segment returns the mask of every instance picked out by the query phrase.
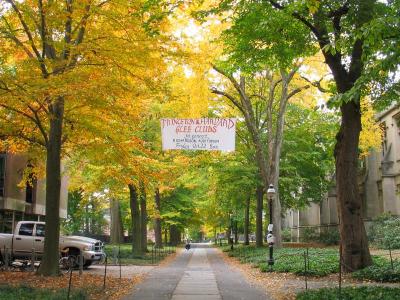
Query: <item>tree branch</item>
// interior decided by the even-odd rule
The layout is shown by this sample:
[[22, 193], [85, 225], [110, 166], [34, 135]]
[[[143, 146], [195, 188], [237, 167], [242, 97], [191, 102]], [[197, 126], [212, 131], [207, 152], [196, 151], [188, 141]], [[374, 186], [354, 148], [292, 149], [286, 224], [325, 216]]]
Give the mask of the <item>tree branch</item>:
[[[301, 22], [311, 30], [319, 40], [320, 36], [321, 38], [321, 34], [317, 28], [309, 21], [306, 18], [296, 11], [295, 11], [291, 13], [292, 16]], [[273, 7], [282, 11], [285, 10], [285, 7], [277, 2], [277, 1], [272, 0], [268, 0], [269, 2]]]
[[287, 99], [289, 99], [295, 95], [306, 89], [310, 88], [310, 85], [305, 85], [305, 86], [297, 88], [293, 90], [288, 94]]
[[320, 80], [316, 81], [312, 81], [304, 76], [300, 75], [300, 77], [316, 88], [323, 93], [332, 93], [327, 89], [323, 88], [321, 84], [322, 81], [325, 76], [323, 76]]
[[230, 100], [232, 104], [234, 104], [243, 114], [244, 112], [242, 105], [231, 95], [225, 92], [219, 90], [215, 88], [211, 88], [211, 92], [215, 94], [223, 96]]
[[5, 0], [6, 2], [10, 4], [17, 15], [30, 43], [31, 47], [37, 58], [40, 64], [41, 70], [42, 70], [42, 74], [46, 77], [48, 76], [47, 69], [45, 65], [41, 55], [36, 46], [32, 35], [28, 26], [23, 17], [14, 0]]

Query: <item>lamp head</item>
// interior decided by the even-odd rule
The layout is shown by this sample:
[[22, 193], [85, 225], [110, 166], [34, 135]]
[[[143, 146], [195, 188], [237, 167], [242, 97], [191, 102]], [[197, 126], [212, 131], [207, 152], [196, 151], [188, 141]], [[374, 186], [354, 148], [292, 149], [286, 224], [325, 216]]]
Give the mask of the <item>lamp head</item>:
[[272, 198], [274, 197], [276, 192], [274, 188], [273, 184], [270, 184], [268, 190], [267, 189], [267, 194], [268, 198]]

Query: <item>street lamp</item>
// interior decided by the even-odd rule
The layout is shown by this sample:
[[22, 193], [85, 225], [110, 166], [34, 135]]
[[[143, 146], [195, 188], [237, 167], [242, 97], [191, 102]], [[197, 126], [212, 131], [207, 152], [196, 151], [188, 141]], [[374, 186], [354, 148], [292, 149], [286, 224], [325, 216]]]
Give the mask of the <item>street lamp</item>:
[[276, 194], [276, 192], [273, 185], [271, 183], [267, 191], [267, 195], [269, 200], [269, 221], [267, 237], [267, 242], [269, 246], [269, 254], [268, 265], [270, 266], [270, 270], [272, 270], [272, 266], [274, 265], [273, 252], [273, 246], [275, 242], [275, 238], [273, 235], [273, 224], [272, 211], [273, 213], [272, 206], [273, 200]]
[[231, 250], [235, 249], [234, 248], [233, 243], [233, 214], [231, 213], [229, 214], [230, 218], [230, 234]]

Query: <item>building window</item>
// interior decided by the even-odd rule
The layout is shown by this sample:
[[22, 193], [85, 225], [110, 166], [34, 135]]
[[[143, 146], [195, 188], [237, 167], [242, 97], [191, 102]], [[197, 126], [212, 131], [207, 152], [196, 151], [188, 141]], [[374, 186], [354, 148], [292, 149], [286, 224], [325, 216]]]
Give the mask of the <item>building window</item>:
[[0, 154], [0, 197], [4, 197], [5, 195], [4, 191], [5, 189], [5, 169], [6, 159], [5, 154]]

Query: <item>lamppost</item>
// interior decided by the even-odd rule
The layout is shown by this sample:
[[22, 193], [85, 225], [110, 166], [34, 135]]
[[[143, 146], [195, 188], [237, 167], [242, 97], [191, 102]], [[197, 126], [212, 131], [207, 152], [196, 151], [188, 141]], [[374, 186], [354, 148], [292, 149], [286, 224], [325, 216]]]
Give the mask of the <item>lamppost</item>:
[[275, 242], [275, 238], [273, 235], [273, 219], [272, 215], [273, 211], [272, 208], [273, 200], [275, 196], [276, 192], [273, 185], [271, 183], [267, 191], [267, 195], [269, 200], [269, 221], [267, 237], [267, 242], [269, 246], [269, 254], [268, 265], [270, 266], [270, 270], [272, 270], [272, 266], [274, 265], [273, 252], [273, 246]]
[[233, 243], [233, 214], [231, 213], [229, 214], [230, 218], [230, 236], [231, 250], [235, 249], [234, 248]]

